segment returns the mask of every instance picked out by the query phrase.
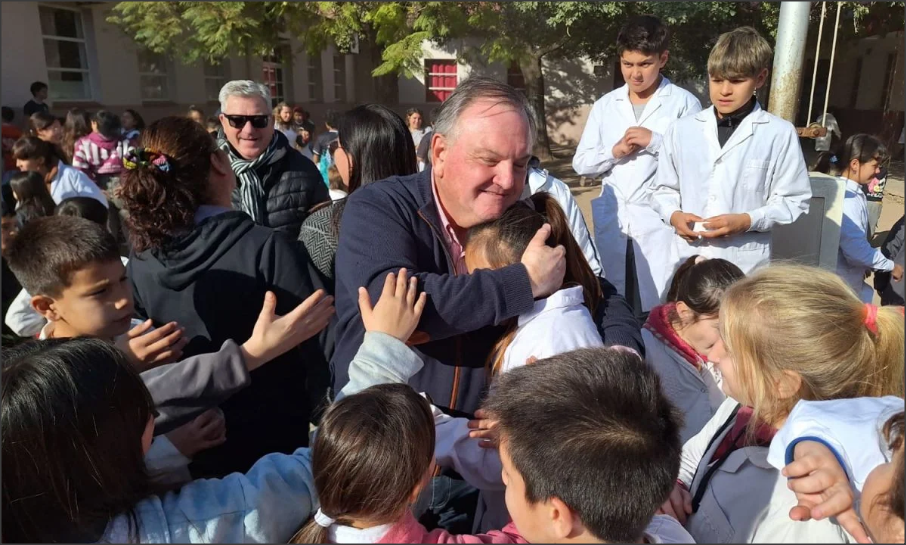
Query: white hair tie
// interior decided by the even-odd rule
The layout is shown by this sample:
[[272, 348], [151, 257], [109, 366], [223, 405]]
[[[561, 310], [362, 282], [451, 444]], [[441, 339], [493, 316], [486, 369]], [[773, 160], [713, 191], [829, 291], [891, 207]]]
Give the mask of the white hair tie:
[[332, 518], [324, 514], [320, 508], [316, 512], [314, 516], [314, 522], [320, 526], [324, 528], [328, 528], [333, 525], [336, 521]]
[[695, 265], [699, 264], [704, 261], [708, 259], [707, 257], [700, 255], [698, 256], [697, 256], [694, 262]]

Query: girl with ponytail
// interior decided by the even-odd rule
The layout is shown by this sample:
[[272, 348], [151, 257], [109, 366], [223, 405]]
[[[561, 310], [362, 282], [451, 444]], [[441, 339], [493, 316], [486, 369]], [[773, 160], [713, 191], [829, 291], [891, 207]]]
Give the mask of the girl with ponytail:
[[851, 538], [835, 519], [793, 521], [788, 514], [799, 503], [785, 476], [767, 462], [769, 444], [800, 401], [825, 401], [904, 394], [904, 320], [902, 307], [877, 307], [862, 302], [836, 274], [816, 268], [794, 265], [774, 265], [734, 283], [725, 293], [720, 307], [720, 338], [707, 356], [721, 372], [722, 388], [728, 397], [708, 423], [684, 445], [679, 481], [662, 511], [677, 516], [697, 542], [726, 543], [820, 542], [825, 543], [851, 542]]
[[873, 290], [864, 281], [867, 271], [890, 272], [893, 279], [898, 282], [903, 276], [903, 268], [884, 255], [880, 249], [871, 247], [867, 236], [872, 228], [869, 223], [868, 200], [861, 186], [866, 186], [880, 173], [880, 166], [887, 154], [885, 147], [876, 137], [866, 134], [855, 134], [848, 139], [839, 153], [824, 152], [818, 158], [813, 170], [837, 176], [845, 183], [845, 195], [841, 228], [840, 246], [838, 251], [837, 272], [856, 292], [864, 302], [872, 302]]
[[581, 249], [571, 234], [569, 222], [557, 201], [546, 193], [537, 193], [527, 201], [519, 202], [506, 211], [499, 219], [473, 227], [469, 232], [465, 253], [465, 261], [470, 273], [476, 269], [496, 269], [519, 263], [522, 255], [531, 240], [544, 224], [549, 224], [551, 228], [547, 244], [553, 247], [561, 245], [566, 249], [566, 270], [563, 286], [549, 297], [536, 301], [533, 310], [504, 322], [506, 331], [492, 352], [488, 364], [492, 375], [523, 365], [531, 358], [541, 359], [579, 348], [603, 346], [602, 340], [593, 319], [602, 292], [598, 278], [591, 269]]

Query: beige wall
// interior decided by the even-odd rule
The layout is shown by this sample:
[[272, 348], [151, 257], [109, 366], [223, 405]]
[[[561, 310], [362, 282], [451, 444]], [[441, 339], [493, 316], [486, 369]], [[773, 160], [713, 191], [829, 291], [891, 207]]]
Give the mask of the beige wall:
[[[889, 54], [895, 52], [899, 48], [889, 105], [890, 111], [903, 111], [904, 105], [903, 40], [904, 36], [903, 31], [882, 36], [869, 37], [849, 44], [838, 44], [832, 74], [830, 104], [839, 108], [851, 108], [851, 96], [855, 81], [857, 60], [862, 58], [862, 66], [855, 109], [864, 110], [878, 110], [884, 107], [882, 101], [885, 91], [883, 87]], [[828, 41], [823, 48], [821, 58], [829, 58], [831, 48]], [[816, 108], [823, 108], [824, 97], [815, 97]]]
[[26, 102], [32, 98], [28, 88], [32, 81], [47, 81], [48, 77], [44, 57], [44, 51], [37, 4], [28, 2], [1, 2], [0, 7], [0, 49], [2, 49], [2, 70], [0, 70], [0, 97], [3, 105], [15, 108], [17, 121], [21, 121], [23, 113], [22, 108]]

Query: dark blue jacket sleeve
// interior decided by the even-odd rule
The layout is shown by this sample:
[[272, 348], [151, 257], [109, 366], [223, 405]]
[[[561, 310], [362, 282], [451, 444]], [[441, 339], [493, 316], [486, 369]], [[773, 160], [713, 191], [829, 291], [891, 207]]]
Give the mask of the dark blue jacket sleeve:
[[623, 296], [618, 293], [614, 285], [605, 279], [599, 278], [603, 294], [602, 300], [597, 309], [594, 318], [605, 345], [617, 345], [624, 346], [634, 349], [641, 355], [645, 355], [644, 347], [639, 324], [632, 309]]

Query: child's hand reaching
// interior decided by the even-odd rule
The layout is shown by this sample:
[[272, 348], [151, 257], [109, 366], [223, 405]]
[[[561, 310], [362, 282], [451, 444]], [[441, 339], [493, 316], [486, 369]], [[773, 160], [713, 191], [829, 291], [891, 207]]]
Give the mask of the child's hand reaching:
[[782, 475], [789, 478], [788, 487], [795, 492], [799, 503], [789, 513], [790, 518], [797, 521], [820, 520], [831, 516], [836, 517], [838, 523], [860, 543], [872, 543], [854, 510], [854, 495], [845, 471], [829, 448], [818, 442], [805, 440], [798, 442], [794, 448], [794, 461], [783, 468]]
[[188, 340], [183, 337], [184, 329], [178, 326], [177, 322], [171, 322], [159, 328], [149, 331], [154, 323], [149, 319], [128, 331], [126, 335], [117, 338], [116, 344], [126, 355], [131, 364], [140, 372], [145, 371], [154, 367], [178, 361]]
[[692, 499], [690, 494], [686, 487], [681, 482], [677, 481], [667, 501], [657, 510], [656, 514], [665, 514], [673, 517], [682, 524], [686, 523], [687, 516], [692, 513]]
[[359, 307], [366, 332], [381, 332], [394, 337], [403, 342], [407, 341], [415, 330], [418, 324], [426, 303], [427, 295], [423, 292], [416, 297], [417, 289], [417, 278], [413, 277], [407, 281], [407, 272], [405, 268], [401, 268], [398, 275], [391, 272], [386, 277], [383, 291], [377, 303], [372, 307], [367, 288], [359, 287]]
[[277, 303], [275, 293], [268, 291], [265, 295], [263, 306], [253, 330], [251, 338], [242, 345], [241, 350], [246, 363], [246, 367], [250, 371], [281, 355], [317, 334], [326, 327], [334, 313], [333, 297], [325, 295], [324, 290], [318, 290], [285, 316], [277, 317], [275, 311]]
[[496, 449], [499, 445], [499, 439], [497, 431], [497, 420], [490, 418], [484, 409], [480, 409], [475, 412], [475, 419], [469, 421], [467, 425], [470, 430], [469, 435], [470, 438], [479, 439], [479, 446], [483, 448], [491, 448]]
[[221, 411], [217, 407], [206, 411], [190, 422], [181, 426], [165, 435], [184, 456], [191, 459], [197, 453], [221, 444], [226, 441], [225, 419]]

